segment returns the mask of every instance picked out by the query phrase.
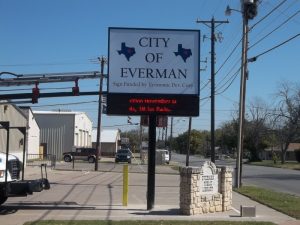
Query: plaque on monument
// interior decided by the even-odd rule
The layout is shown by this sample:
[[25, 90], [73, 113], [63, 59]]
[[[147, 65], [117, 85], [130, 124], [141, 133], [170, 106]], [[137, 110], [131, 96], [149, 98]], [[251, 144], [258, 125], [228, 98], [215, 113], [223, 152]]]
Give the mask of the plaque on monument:
[[200, 179], [197, 181], [199, 182], [198, 186], [200, 189], [200, 194], [205, 195], [212, 195], [218, 193], [218, 172], [216, 167], [214, 163], [207, 160], [201, 168]]

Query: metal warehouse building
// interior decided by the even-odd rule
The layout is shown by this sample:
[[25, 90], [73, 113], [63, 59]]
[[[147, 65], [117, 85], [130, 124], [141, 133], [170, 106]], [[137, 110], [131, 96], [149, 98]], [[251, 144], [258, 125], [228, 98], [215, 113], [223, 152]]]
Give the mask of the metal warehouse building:
[[88, 147], [92, 147], [92, 123], [88, 116], [83, 112], [75, 112], [53, 111], [34, 111], [34, 115], [37, 121], [40, 128], [40, 144], [43, 149], [43, 154], [51, 154], [55, 155], [58, 160], [62, 159], [63, 152], [71, 151], [73, 146]]

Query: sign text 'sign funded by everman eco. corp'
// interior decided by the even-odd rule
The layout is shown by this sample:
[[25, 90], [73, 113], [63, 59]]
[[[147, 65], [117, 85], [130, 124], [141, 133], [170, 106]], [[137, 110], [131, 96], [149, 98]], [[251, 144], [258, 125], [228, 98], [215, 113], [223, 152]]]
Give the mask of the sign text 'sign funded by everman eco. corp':
[[139, 87], [146, 88], [148, 87], [153, 88], [157, 87], [162, 88], [193, 88], [195, 84], [191, 83], [184, 83], [186, 82], [181, 83], [177, 82], [161, 83], [145, 82], [129, 82], [125, 81], [123, 82], [114, 82], [113, 81], [112, 86], [121, 87]]

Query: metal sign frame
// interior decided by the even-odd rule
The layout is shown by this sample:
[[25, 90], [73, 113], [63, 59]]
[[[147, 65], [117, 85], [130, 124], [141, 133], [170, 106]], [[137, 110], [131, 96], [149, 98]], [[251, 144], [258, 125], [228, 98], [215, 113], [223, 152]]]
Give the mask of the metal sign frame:
[[[174, 29], [162, 29], [130, 28], [109, 27], [108, 50], [108, 83], [107, 114], [112, 115], [161, 115], [184, 116], [199, 116], [200, 71], [200, 30]], [[145, 110], [145, 102], [149, 102], [149, 98], [157, 102], [162, 98], [172, 99], [175, 104], [154, 104], [154, 110], [150, 105], [146, 106], [149, 110]], [[138, 96], [140, 103], [133, 103], [132, 99]], [[157, 72], [156, 77], [151, 76], [150, 72], [156, 70]], [[110, 34], [114, 32], [120, 32], [120, 35]], [[114, 68], [121, 69], [119, 74]], [[178, 75], [174, 72], [177, 68]], [[126, 36], [127, 31], [129, 36]]]

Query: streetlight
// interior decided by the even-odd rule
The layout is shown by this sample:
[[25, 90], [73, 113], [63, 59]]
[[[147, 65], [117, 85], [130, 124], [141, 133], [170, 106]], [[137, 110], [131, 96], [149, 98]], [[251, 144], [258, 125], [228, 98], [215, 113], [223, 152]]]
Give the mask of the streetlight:
[[230, 7], [228, 4], [225, 11], [225, 15], [227, 16], [231, 16], [231, 11], [236, 11], [242, 13], [242, 11], [230, 8]]
[[244, 124], [245, 112], [245, 104], [246, 90], [247, 68], [247, 62], [248, 40], [248, 30], [249, 32], [248, 21], [249, 19], [253, 19], [257, 14], [257, 0], [241, 0], [241, 10], [231, 9], [228, 5], [226, 9], [225, 15], [230, 15], [232, 11], [242, 12], [243, 22], [242, 45], [241, 68], [240, 96], [239, 107], [239, 125], [238, 132], [237, 151], [237, 155], [236, 172], [235, 179], [236, 177], [235, 187], [238, 188], [241, 186], [241, 182], [243, 151]]

